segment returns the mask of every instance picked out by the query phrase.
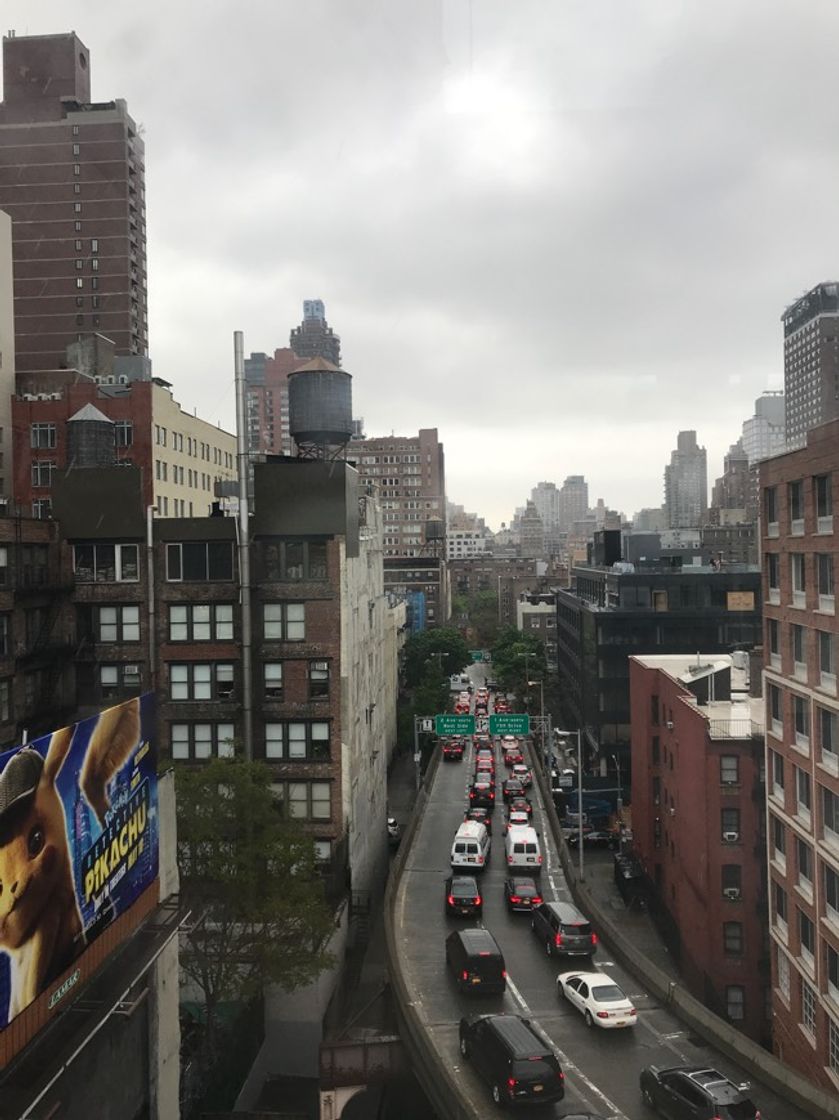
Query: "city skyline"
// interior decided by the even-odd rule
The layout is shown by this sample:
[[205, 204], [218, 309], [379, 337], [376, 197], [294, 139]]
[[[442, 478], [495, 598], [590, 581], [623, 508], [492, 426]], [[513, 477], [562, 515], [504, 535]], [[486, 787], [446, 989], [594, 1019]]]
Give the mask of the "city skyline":
[[[230, 430], [234, 424], [232, 332], [244, 330], [246, 353], [284, 346], [305, 299], [323, 299], [353, 380], [354, 406], [370, 437], [436, 427], [446, 448], [448, 495], [499, 529], [539, 480], [584, 473], [593, 495], [627, 514], [662, 503], [661, 473], [678, 430], [696, 429], [713, 479], [760, 393], [783, 386], [783, 311], [805, 291], [835, 275], [829, 192], [809, 194], [805, 212], [797, 204], [815, 166], [829, 182], [837, 156], [822, 141], [831, 126], [827, 54], [839, 28], [839, 12], [823, 6], [802, 22], [789, 10], [748, 2], [721, 14], [697, 3], [646, 5], [642, 13], [611, 2], [594, 11], [482, 3], [455, 3], [346, 6], [323, 0], [302, 8], [250, 11], [221, 4], [196, 28], [187, 13], [151, 2], [142, 12], [108, 11], [82, 0], [69, 18], [58, 2], [11, 0], [5, 24], [19, 35], [76, 32], [92, 53], [92, 97], [125, 97], [146, 144], [149, 276], [149, 350], [155, 374], [172, 382], [177, 400]], [[319, 57], [317, 89], [307, 80], [313, 57]]]

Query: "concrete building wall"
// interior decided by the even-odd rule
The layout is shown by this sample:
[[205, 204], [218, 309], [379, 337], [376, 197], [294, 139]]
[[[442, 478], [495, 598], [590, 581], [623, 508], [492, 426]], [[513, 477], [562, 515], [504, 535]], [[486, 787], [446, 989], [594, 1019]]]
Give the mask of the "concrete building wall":
[[14, 334], [12, 248], [12, 221], [9, 215], [0, 210], [0, 502], [11, 497], [11, 483], [13, 456], [13, 433], [11, 399], [15, 390], [15, 339]]

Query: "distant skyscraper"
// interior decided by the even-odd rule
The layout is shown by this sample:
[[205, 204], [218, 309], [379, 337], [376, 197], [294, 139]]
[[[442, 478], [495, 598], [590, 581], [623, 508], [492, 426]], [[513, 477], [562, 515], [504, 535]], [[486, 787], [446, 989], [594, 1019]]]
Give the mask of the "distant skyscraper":
[[303, 363], [302, 359], [290, 348], [281, 348], [274, 351], [273, 357], [260, 353], [252, 353], [245, 361], [246, 398], [249, 450], [254, 453], [275, 454], [295, 454], [289, 429], [288, 376], [291, 371]]
[[742, 445], [751, 467], [762, 459], [785, 452], [785, 396], [783, 391], [766, 391], [755, 402], [755, 414], [744, 422], [742, 428]]
[[546, 555], [558, 555], [560, 551], [560, 493], [554, 482], [541, 481], [531, 490], [531, 499], [541, 520], [544, 532], [544, 550]]
[[688, 528], [702, 526], [707, 506], [707, 461], [706, 448], [697, 446], [696, 431], [683, 431], [678, 433], [677, 447], [671, 454], [671, 462], [665, 469], [664, 485], [665, 489], [665, 503], [669, 528]]
[[839, 309], [839, 284], [832, 282], [818, 285], [786, 309], [782, 317], [784, 333], [784, 379], [787, 446], [792, 449], [804, 446], [807, 431], [818, 425], [839, 417]]
[[544, 559], [544, 532], [543, 525], [533, 501], [528, 501], [519, 525], [520, 539], [519, 553], [523, 558]]
[[752, 505], [752, 478], [747, 457], [740, 439], [729, 450], [724, 459], [723, 475], [716, 481], [713, 487], [710, 513], [712, 525], [725, 522], [725, 517], [721, 516], [721, 511], [743, 511], [743, 519], [750, 519], [749, 511]]
[[580, 521], [585, 518], [588, 511], [588, 485], [583, 475], [571, 475], [566, 478], [559, 492], [558, 505], [560, 525], [563, 532], [570, 532], [575, 522]]
[[318, 357], [322, 357], [340, 367], [340, 337], [336, 335], [326, 322], [324, 302], [320, 300], [305, 300], [304, 305], [304, 318], [300, 325], [292, 329], [290, 336], [290, 347], [303, 361]]
[[123, 100], [91, 102], [90, 55], [75, 33], [17, 37], [12, 33], [3, 38], [3, 101], [0, 108], [0, 206], [12, 219], [16, 364], [18, 373], [59, 368], [65, 361], [65, 348], [82, 333], [99, 332], [114, 342], [116, 355], [147, 354], [147, 305], [144, 144]]

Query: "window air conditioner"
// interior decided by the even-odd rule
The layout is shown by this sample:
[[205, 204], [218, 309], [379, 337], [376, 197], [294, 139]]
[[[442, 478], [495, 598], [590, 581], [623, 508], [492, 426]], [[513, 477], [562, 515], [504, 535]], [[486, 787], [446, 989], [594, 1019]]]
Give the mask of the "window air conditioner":
[[741, 892], [740, 893], [740, 888], [734, 887], [728, 887], [723, 889], [723, 895], [726, 899], [734, 901], [735, 900], [739, 900]]
[[666, 728], [671, 731], [673, 730], [674, 726], [674, 724], [672, 720], [668, 720], [667, 722], [666, 720]]
[[739, 832], [735, 831], [725, 831], [722, 835], [722, 840], [728, 843], [733, 843], [738, 842], [740, 837]]

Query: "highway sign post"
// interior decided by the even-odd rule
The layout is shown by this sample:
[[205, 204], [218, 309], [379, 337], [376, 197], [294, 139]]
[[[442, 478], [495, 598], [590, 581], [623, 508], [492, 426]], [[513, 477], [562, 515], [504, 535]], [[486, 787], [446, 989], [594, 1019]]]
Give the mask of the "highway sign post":
[[438, 736], [471, 735], [475, 734], [475, 717], [471, 715], [438, 714], [434, 716], [435, 732]]
[[489, 730], [491, 735], [496, 736], [510, 735], [525, 736], [530, 735], [530, 717], [526, 714], [519, 714], [506, 713], [489, 715]]
[[471, 659], [473, 663], [478, 663], [483, 662], [484, 658], [484, 650], [480, 649], [481, 650], [471, 650], [469, 651]]

